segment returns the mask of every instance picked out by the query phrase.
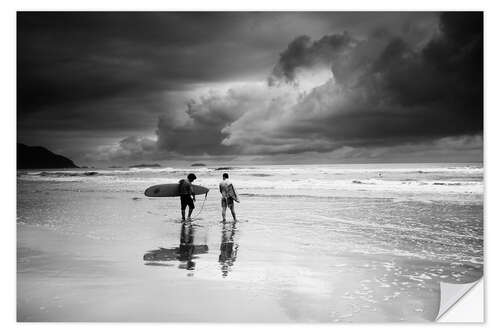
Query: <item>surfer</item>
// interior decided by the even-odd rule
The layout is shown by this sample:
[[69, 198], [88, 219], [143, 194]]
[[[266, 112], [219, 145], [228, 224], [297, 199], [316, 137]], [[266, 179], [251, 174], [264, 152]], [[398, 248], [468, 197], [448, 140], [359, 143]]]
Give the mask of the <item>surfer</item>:
[[194, 202], [196, 200], [192, 186], [192, 182], [197, 178], [194, 173], [190, 173], [187, 177], [187, 179], [183, 179], [179, 181], [179, 192], [180, 196], [181, 206], [182, 221], [185, 221], [185, 210], [188, 205], [189, 207], [188, 220], [191, 220], [191, 215], [195, 207]]
[[239, 200], [233, 185], [228, 179], [229, 177], [228, 173], [223, 173], [223, 180], [220, 182], [219, 187], [222, 196], [221, 200], [222, 210], [222, 218], [223, 218], [222, 222], [226, 222], [226, 211], [227, 207], [229, 207], [234, 220], [237, 221], [235, 212], [234, 207], [234, 201], [239, 202]]

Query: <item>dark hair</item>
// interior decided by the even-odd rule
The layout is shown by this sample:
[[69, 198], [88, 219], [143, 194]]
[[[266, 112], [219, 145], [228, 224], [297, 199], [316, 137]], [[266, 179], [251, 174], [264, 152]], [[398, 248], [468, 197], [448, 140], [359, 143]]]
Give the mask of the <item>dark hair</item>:
[[198, 178], [194, 175], [196, 174], [190, 173], [187, 177], [189, 181], [193, 181], [194, 180]]
[[229, 177], [228, 173], [223, 173], [222, 177], [223, 175], [223, 178], [229, 178]]

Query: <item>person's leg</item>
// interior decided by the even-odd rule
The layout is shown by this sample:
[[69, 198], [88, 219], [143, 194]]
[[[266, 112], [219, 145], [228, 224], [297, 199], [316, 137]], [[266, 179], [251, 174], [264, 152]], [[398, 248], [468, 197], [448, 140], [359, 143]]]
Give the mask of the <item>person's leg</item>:
[[222, 221], [225, 222], [226, 220], [226, 209], [228, 208], [224, 207], [222, 209]]
[[233, 206], [230, 208], [231, 212], [231, 213], [233, 217], [234, 221], [237, 221], [236, 214], [234, 208], [234, 206]]
[[223, 197], [221, 200], [222, 210], [222, 222], [225, 222], [226, 220], [226, 212], [227, 206], [226, 201]]
[[232, 216], [234, 221], [238, 221], [237, 220], [234, 208], [234, 203], [231, 199], [231, 202], [229, 206]]
[[187, 205], [184, 199], [185, 198], [181, 196], [180, 201], [181, 199], [181, 209], [182, 221], [185, 221], [185, 210]]
[[189, 221], [191, 219], [191, 215], [194, 209], [195, 208], [194, 203], [192, 200], [192, 198], [189, 198], [189, 203], [188, 201], [189, 208], [188, 217]]

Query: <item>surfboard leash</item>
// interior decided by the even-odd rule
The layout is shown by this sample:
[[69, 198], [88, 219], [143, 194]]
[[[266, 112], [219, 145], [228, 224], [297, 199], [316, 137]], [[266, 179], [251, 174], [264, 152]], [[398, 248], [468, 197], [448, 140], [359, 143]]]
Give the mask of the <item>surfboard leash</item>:
[[197, 218], [201, 213], [203, 209], [207, 198], [208, 193], [209, 192], [205, 193], [205, 197], [203, 202], [202, 205], [202, 206], [199, 211], [194, 218]]

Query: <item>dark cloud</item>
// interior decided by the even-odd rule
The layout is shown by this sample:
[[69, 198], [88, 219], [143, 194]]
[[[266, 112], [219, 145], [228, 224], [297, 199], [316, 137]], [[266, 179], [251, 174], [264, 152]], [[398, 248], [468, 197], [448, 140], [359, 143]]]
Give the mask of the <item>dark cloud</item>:
[[138, 96], [167, 89], [187, 89], [186, 85], [191, 83], [210, 82], [253, 75], [257, 72], [263, 73], [268, 70], [263, 64], [271, 66], [273, 51], [281, 46], [280, 35], [270, 35], [267, 30], [261, 28], [262, 22], [266, 28], [276, 15], [272, 13], [226, 13], [208, 12], [204, 13], [104, 12], [82, 13], [60, 12], [56, 13], [20, 12], [17, 19], [18, 31], [17, 39], [18, 61], [18, 103], [20, 112], [40, 111], [50, 106], [89, 102], [125, 94]]
[[129, 136], [119, 141], [117, 145], [113, 145], [101, 147], [90, 160], [99, 161], [110, 161], [124, 163], [132, 161], [153, 160], [157, 154], [157, 145], [155, 140], [136, 136]]
[[447, 137], [434, 140], [421, 140], [417, 143], [406, 143], [388, 146], [364, 146], [358, 147], [344, 146], [329, 152], [307, 151], [295, 154], [275, 154], [271, 156], [260, 156], [253, 158], [252, 163], [271, 163], [300, 164], [306, 161], [315, 161], [315, 163], [332, 163], [333, 160], [337, 163], [366, 163], [366, 161], [381, 163], [397, 162], [402, 163], [426, 162], [431, 163], [451, 161], [452, 162], [462, 162], [481, 161], [483, 154], [483, 139], [481, 135], [471, 136], [467, 135], [465, 136]]
[[[400, 38], [389, 38], [379, 53], [364, 54], [377, 48], [366, 46], [374, 43], [370, 41], [353, 42], [344, 35], [331, 35], [314, 42], [304, 37], [293, 40], [282, 54], [272, 74], [273, 80], [280, 79], [289, 83], [299, 68], [311, 68], [318, 61], [332, 66], [332, 72], [335, 78], [306, 94], [289, 110], [280, 110], [288, 117], [278, 120], [270, 133], [260, 133], [253, 139], [254, 128], [242, 124], [246, 119], [242, 118], [231, 126], [226, 141], [232, 145], [259, 147], [262, 153], [296, 153], [309, 150], [329, 151], [341, 145], [364, 146], [397, 145], [405, 142], [414, 143], [432, 138], [468, 134], [481, 134], [483, 127], [483, 84], [482, 80], [483, 56], [482, 13], [444, 13], [441, 17], [441, 32], [419, 51]], [[318, 53], [318, 45], [322, 45], [325, 40], [335, 40], [340, 47], [325, 47]], [[463, 29], [455, 26], [467, 25], [467, 33], [462, 33]], [[264, 124], [253, 119], [251, 124], [258, 126]], [[274, 138], [279, 138], [283, 144], [281, 149]], [[304, 139], [295, 145], [298, 137]], [[334, 73], [343, 73], [340, 77]]]
[[160, 117], [158, 124], [157, 137], [158, 135], [158, 145], [161, 150], [171, 151], [187, 155], [206, 154], [227, 154], [235, 150], [230, 147], [221, 144], [226, 135], [223, 133], [223, 129], [235, 121], [245, 113], [254, 111], [261, 106], [262, 99], [256, 91], [251, 87], [246, 86], [240, 89], [230, 89], [223, 95], [213, 94], [203, 97], [198, 101], [192, 101], [188, 103], [186, 111], [186, 118], [178, 120], [172, 118], [168, 114]]
[[[483, 13], [386, 13], [382, 12], [262, 13], [32, 13], [20, 12], [18, 18], [18, 140], [51, 142], [55, 151], [86, 155], [90, 161], [94, 151], [100, 159], [155, 159], [173, 156], [218, 156], [323, 153], [342, 150], [412, 145], [423, 148], [422, 142], [436, 142], [442, 138], [481, 135], [483, 126]], [[49, 139], [52, 132], [65, 140]], [[80, 147], [72, 148], [71, 135]]]
[[[331, 16], [315, 13], [246, 13], [136, 12], [19, 12], [17, 16], [17, 84], [18, 140], [30, 144], [48, 143], [51, 149], [67, 153], [75, 160], [80, 159], [82, 139], [87, 139], [86, 147], [95, 146], [95, 137], [101, 137], [103, 146], [127, 130], [134, 136], [141, 130], [143, 135], [153, 134], [159, 116], [163, 113], [175, 118], [198, 88], [220, 82], [247, 80], [265, 76], [274, 61], [275, 54], [289, 38], [301, 31], [313, 33], [327, 29]], [[63, 131], [65, 140], [59, 142], [49, 137], [61, 137]], [[75, 144], [68, 143], [66, 139], [74, 135]], [[103, 131], [107, 131], [107, 137], [102, 137]]]
[[187, 89], [186, 84], [239, 78], [267, 72], [273, 63], [275, 55], [288, 39], [299, 33], [316, 33], [336, 27], [336, 22], [352, 27], [361, 27], [381, 24], [381, 19], [387, 18], [385, 24], [394, 27], [402, 24], [401, 17], [418, 22], [428, 20], [433, 14], [416, 13], [412, 15], [392, 13], [322, 13], [190, 12], [19, 12], [17, 20], [18, 82], [19, 112], [40, 111], [46, 107], [60, 104], [88, 102], [122, 94], [144, 95], [151, 91], [178, 88]]
[[342, 34], [336, 34], [325, 36], [317, 41], [312, 41], [309, 36], [300, 36], [296, 38], [290, 43], [285, 51], [280, 54], [280, 58], [273, 70], [272, 74], [269, 79], [270, 84], [274, 84], [281, 79], [284, 78], [286, 82], [293, 82], [295, 79], [295, 72], [298, 67], [311, 67], [318, 64], [328, 65], [330, 66], [335, 62], [339, 62], [342, 58], [346, 57], [357, 42], [346, 32]]

